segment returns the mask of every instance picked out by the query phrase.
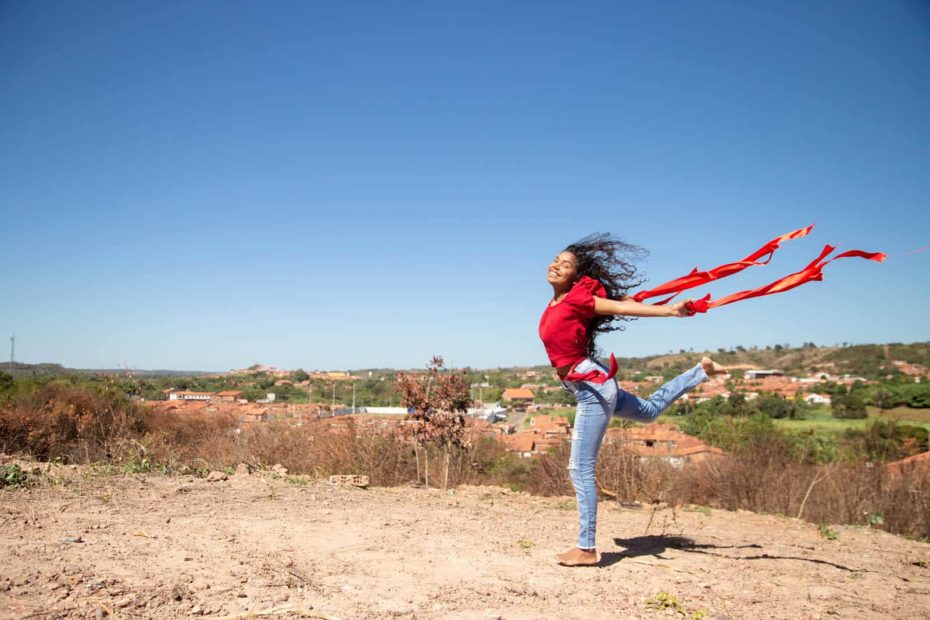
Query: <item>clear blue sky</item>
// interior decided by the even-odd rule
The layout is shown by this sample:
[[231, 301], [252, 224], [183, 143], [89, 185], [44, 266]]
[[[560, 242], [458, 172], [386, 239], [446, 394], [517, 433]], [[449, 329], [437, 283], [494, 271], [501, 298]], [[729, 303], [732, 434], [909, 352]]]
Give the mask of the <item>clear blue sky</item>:
[[565, 244], [593, 231], [609, 231], [652, 251], [643, 266], [652, 283], [739, 258], [778, 234], [816, 222], [814, 234], [786, 245], [772, 262], [706, 289], [717, 296], [760, 285], [806, 265], [825, 243], [889, 253], [887, 263], [842, 260], [827, 267], [825, 280], [782, 295], [735, 304], [695, 318], [639, 320], [601, 345], [623, 356], [744, 345], [930, 340], [930, 252], [913, 252], [930, 244], [930, 5], [920, 1], [503, 3], [499, 2], [3, 2], [0, 11], [0, 335], [17, 334], [17, 360], [74, 366], [225, 370], [260, 362], [290, 368], [418, 367], [436, 352], [457, 365], [488, 366], [547, 363], [535, 329], [550, 292], [544, 269]]

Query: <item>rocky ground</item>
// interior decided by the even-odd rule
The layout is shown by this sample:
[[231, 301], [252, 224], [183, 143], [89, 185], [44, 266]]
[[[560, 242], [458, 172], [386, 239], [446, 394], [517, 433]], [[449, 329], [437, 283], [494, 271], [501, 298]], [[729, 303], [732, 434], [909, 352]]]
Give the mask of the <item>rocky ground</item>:
[[24, 464], [25, 469], [41, 468], [32, 487], [0, 490], [0, 618], [180, 618], [184, 617], [453, 618], [788, 618], [930, 618], [930, 545], [865, 528], [842, 526], [822, 527], [783, 517], [700, 508], [624, 507], [609, 501], [602, 502], [598, 533], [602, 560], [598, 567], [569, 569], [558, 566], [552, 557], [573, 544], [577, 520], [572, 499], [531, 497], [491, 487], [463, 487], [448, 492], [410, 487], [360, 489], [269, 472], [200, 478], [192, 476], [118, 475], [92, 468]]

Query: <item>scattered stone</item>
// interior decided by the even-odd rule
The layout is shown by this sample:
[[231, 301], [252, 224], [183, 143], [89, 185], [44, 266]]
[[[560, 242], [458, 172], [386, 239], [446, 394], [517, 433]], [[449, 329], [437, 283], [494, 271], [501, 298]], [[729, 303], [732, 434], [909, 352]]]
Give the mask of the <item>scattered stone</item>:
[[365, 475], [331, 475], [329, 479], [330, 484], [339, 485], [347, 485], [362, 488], [367, 488], [369, 484], [369, 477]]
[[195, 605], [191, 608], [190, 613], [193, 615], [202, 615], [203, 613], [203, 608], [199, 605]]
[[240, 463], [235, 470], [235, 475], [249, 475], [252, 473], [250, 468], [248, 464], [244, 463]]
[[206, 479], [209, 482], [213, 482], [224, 481], [228, 479], [227, 474], [221, 471], [214, 470], [209, 473]]
[[82, 543], [84, 542], [82, 537], [80, 536], [76, 536], [78, 537], [67, 537], [63, 539], [64, 544], [65, 543]]
[[271, 468], [273, 472], [281, 476], [287, 475], [288, 471], [284, 466], [278, 463]]

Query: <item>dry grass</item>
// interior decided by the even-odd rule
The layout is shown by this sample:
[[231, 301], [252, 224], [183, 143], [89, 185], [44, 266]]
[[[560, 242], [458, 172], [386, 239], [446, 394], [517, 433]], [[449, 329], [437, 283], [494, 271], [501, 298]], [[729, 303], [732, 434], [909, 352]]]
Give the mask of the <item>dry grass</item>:
[[[412, 442], [395, 434], [357, 431], [350, 422], [348, 428], [333, 428], [319, 420], [298, 427], [282, 423], [258, 424], [240, 429], [234, 420], [217, 416], [188, 417], [152, 412], [119, 396], [51, 385], [0, 407], [0, 452], [28, 454], [42, 460], [60, 459], [66, 462], [104, 462], [124, 466], [156, 465], [165, 472], [187, 467], [203, 470], [233, 467], [242, 462], [263, 468], [280, 462], [290, 473], [317, 476], [360, 474], [369, 476], [373, 485], [405, 485], [417, 479], [417, 465]], [[892, 476], [884, 466], [860, 464], [807, 464], [785, 444], [767, 436], [757, 441], [747, 441], [735, 455], [678, 470], [660, 461], [645, 461], [621, 445], [604, 445], [599, 459], [598, 481], [621, 501], [659, 501], [675, 505], [690, 504], [782, 514], [821, 523], [846, 523], [878, 526], [897, 534], [930, 538], [930, 472], [927, 467]], [[530, 461], [506, 452], [501, 442], [485, 437], [466, 448], [449, 448], [449, 484], [498, 484], [540, 495], [573, 495], [567, 469], [569, 450], [567, 443]], [[429, 466], [433, 485], [440, 481], [446, 453], [434, 445], [424, 454], [421, 447], [419, 467]]]

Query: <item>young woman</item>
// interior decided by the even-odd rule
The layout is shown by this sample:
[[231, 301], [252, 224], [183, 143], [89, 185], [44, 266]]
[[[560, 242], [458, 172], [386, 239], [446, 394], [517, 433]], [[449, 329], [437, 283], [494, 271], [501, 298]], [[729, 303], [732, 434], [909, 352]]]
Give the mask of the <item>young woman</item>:
[[596, 461], [603, 437], [613, 415], [641, 422], [651, 422], [676, 399], [712, 375], [725, 373], [726, 369], [705, 356], [697, 365], [662, 386], [646, 400], [620, 389], [614, 377], [618, 369], [613, 354], [607, 369], [595, 359], [595, 338], [597, 334], [620, 329], [615, 323], [621, 317], [685, 317], [691, 315], [686, 306], [688, 299], [668, 306], [645, 305], [632, 300], [625, 293], [642, 282], [637, 279], [635, 266], [628, 260], [642, 254], [644, 250], [604, 234], [594, 234], [570, 245], [548, 266], [548, 280], [553, 289], [553, 296], [541, 318], [539, 332], [549, 358], [566, 388], [574, 394], [577, 406], [568, 470], [576, 492], [579, 515], [579, 539], [577, 547], [558, 555], [559, 563], [568, 566], [597, 565], [596, 538], [597, 492], [595, 480]]

